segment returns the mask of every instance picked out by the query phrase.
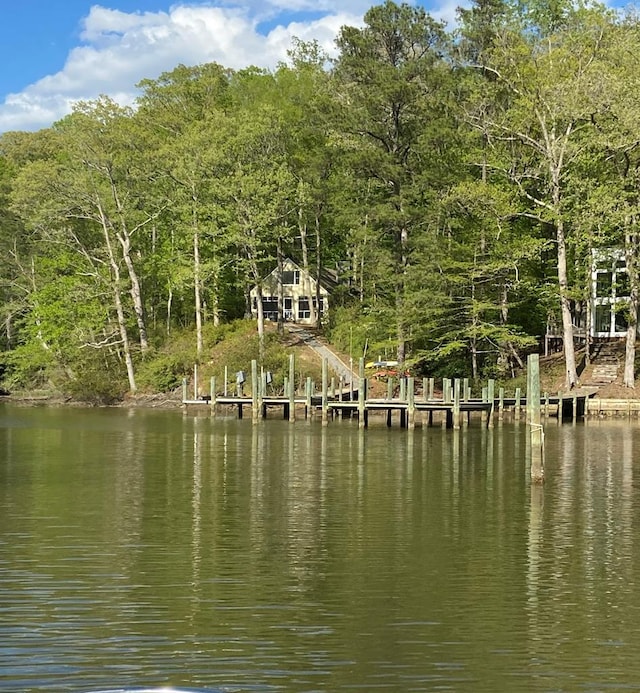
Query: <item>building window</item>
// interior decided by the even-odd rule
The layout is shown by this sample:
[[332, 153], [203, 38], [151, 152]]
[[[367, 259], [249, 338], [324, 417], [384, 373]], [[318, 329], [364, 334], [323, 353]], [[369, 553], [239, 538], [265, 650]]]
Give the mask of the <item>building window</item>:
[[309, 297], [304, 297], [298, 298], [298, 319], [310, 319], [310, 306]]
[[282, 274], [282, 281], [283, 285], [300, 285], [300, 270], [293, 270], [291, 271], [284, 271]]
[[612, 271], [598, 271], [596, 277], [596, 298], [610, 298], [612, 291]]
[[264, 296], [262, 300], [263, 308], [264, 318], [268, 320], [276, 321], [278, 317], [278, 301], [277, 297], [268, 296]]

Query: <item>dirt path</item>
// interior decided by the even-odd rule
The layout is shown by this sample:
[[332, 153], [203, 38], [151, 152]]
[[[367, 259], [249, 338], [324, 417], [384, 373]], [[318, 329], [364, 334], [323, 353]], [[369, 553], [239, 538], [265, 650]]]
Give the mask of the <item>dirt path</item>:
[[338, 377], [342, 376], [348, 382], [352, 376], [356, 382], [358, 377], [358, 372], [353, 370], [349, 365], [328, 346], [320, 341], [314, 334], [298, 325], [287, 325], [287, 330], [292, 334], [299, 338], [305, 345], [316, 353], [322, 359], [326, 358], [330, 369], [335, 372]]

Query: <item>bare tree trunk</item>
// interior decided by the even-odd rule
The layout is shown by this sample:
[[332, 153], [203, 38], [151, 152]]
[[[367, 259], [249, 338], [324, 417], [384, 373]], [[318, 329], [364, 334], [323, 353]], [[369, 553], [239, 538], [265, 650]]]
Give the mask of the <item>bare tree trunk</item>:
[[257, 282], [256, 286], [257, 318], [257, 327], [259, 342], [259, 359], [261, 365], [264, 360], [265, 326], [262, 288], [261, 284]]
[[124, 311], [120, 289], [120, 270], [114, 253], [109, 231], [109, 225], [106, 218], [101, 209], [99, 209], [105, 242], [108, 253], [109, 261], [113, 276], [112, 280], [113, 284], [112, 286], [117, 317], [118, 326], [123, 347], [124, 358], [126, 367], [130, 392], [135, 393], [137, 389], [135, 378], [135, 374], [133, 361], [130, 344], [126, 328], [126, 319]]
[[625, 234], [625, 257], [630, 289], [630, 296], [628, 322], [628, 326], [626, 336], [625, 363], [623, 381], [624, 386], [630, 388], [635, 388], [635, 361], [638, 317], [638, 306], [639, 298], [636, 254], [637, 236], [629, 230]]
[[304, 217], [302, 204], [300, 203], [298, 209], [298, 228], [301, 240], [302, 260], [302, 266], [304, 274], [304, 292], [309, 298], [310, 320], [312, 324], [318, 324], [319, 305], [317, 312], [312, 300], [311, 293], [310, 279], [311, 273], [309, 259], [307, 236], [307, 226]]
[[277, 314], [277, 331], [279, 335], [284, 335], [284, 296], [283, 281], [284, 263], [282, 251], [282, 240], [280, 236], [278, 236], [277, 241]]
[[567, 388], [571, 389], [576, 386], [578, 381], [575, 356], [573, 324], [568, 294], [568, 286], [566, 242], [562, 218], [558, 218], [556, 222], [557, 254], [557, 267], [563, 330], [563, 340], [565, 360], [565, 375]]
[[168, 291], [167, 302], [167, 310], [166, 329], [166, 333], [169, 337], [171, 330], [171, 320], [172, 310], [173, 292], [171, 287]]
[[197, 222], [194, 222], [193, 234], [194, 290], [195, 313], [196, 327], [196, 344], [198, 357], [202, 354], [203, 347], [202, 301], [201, 290], [201, 270], [199, 240], [199, 231], [197, 226]]

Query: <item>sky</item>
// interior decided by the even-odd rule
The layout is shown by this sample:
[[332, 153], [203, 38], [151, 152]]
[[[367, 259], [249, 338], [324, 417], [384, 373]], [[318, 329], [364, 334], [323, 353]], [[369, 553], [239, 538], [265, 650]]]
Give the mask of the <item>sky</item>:
[[[331, 55], [338, 30], [344, 25], [361, 26], [363, 16], [374, 0], [127, 0], [0, 0], [0, 106], [0, 133], [12, 130], [36, 130], [47, 127], [71, 111], [74, 101], [93, 99], [104, 93], [124, 105], [134, 104], [136, 94], [135, 85], [143, 78], [153, 79], [177, 66], [216, 62], [228, 68], [241, 69], [249, 65], [272, 68], [285, 59], [293, 37], [308, 41], [316, 39]], [[418, 0], [435, 17], [451, 22], [461, 0]]]

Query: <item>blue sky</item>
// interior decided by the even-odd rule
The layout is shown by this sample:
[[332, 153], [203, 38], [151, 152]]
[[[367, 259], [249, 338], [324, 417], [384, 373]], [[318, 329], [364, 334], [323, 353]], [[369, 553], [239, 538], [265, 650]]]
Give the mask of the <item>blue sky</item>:
[[[0, 18], [0, 102], [0, 133], [10, 130], [35, 130], [48, 126], [70, 111], [74, 101], [93, 98], [106, 93], [121, 103], [132, 103], [135, 97], [135, 85], [141, 78], [153, 78], [181, 63], [189, 65], [215, 61], [227, 67], [239, 69], [250, 64], [271, 68], [285, 58], [293, 36], [306, 40], [316, 39], [328, 50], [333, 49], [333, 40], [341, 25], [360, 25], [364, 13], [373, 2], [359, 0], [183, 0], [2, 0]], [[460, 1], [442, 0], [440, 5], [428, 5], [426, 0], [418, 0], [440, 18], [451, 20]]]

